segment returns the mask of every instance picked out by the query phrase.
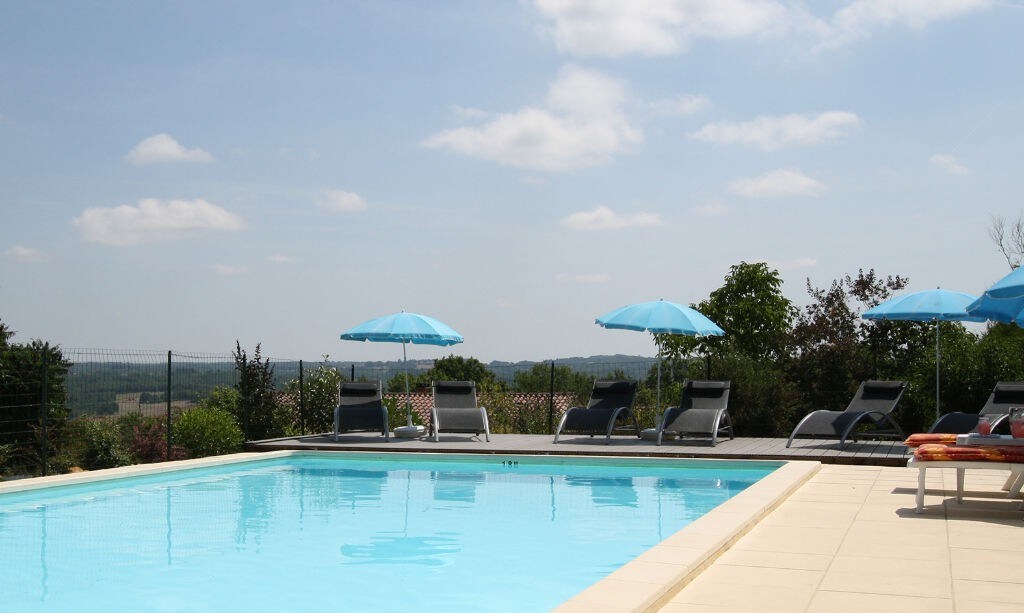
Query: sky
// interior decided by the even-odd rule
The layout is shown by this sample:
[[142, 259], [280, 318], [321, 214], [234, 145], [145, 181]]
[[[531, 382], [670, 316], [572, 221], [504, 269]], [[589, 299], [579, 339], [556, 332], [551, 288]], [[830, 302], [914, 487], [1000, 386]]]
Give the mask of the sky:
[[780, 273], [786, 296], [798, 306], [808, 303], [806, 283], [822, 288], [861, 269], [910, 278], [908, 292], [939, 287], [978, 294], [1010, 270], [988, 233], [994, 216], [1013, 221], [1024, 212], [1024, 77], [1024, 2], [1004, 0], [687, 0], [325, 1], [35, 2], [0, 2], [0, 318], [24, 343], [36, 337], [69, 348], [145, 349], [228, 354], [236, 344], [282, 359], [389, 360], [402, 355], [398, 344], [341, 341], [338, 334], [364, 321], [403, 310], [436, 317], [466, 337], [456, 347], [411, 346], [410, 359], [459, 355], [511, 361], [608, 354], [655, 355], [650, 334], [599, 328], [593, 319], [626, 304], [661, 299], [696, 305], [721, 285], [732, 264], [764, 261]]

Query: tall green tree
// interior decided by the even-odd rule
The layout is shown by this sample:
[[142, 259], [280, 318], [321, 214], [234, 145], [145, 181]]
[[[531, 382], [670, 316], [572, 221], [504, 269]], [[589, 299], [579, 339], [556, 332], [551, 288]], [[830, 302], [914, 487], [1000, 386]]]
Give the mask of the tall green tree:
[[782, 294], [782, 280], [778, 272], [762, 262], [754, 263], [742, 262], [731, 267], [721, 287], [713, 291], [708, 298], [694, 307], [725, 330], [725, 337], [694, 337], [660, 334], [654, 336], [663, 356], [681, 358], [696, 352], [706, 356], [729, 350], [755, 359], [777, 360], [786, 355], [789, 348], [789, 335], [796, 310], [789, 299]]
[[251, 359], [236, 340], [236, 349], [233, 355], [238, 373], [238, 381], [236, 385], [240, 399], [238, 410], [234, 415], [247, 440], [258, 440], [282, 436], [285, 431], [285, 417], [277, 402], [274, 380], [274, 370], [268, 358], [264, 359], [261, 355], [261, 346], [257, 343]]
[[[60, 436], [68, 416], [65, 380], [72, 363], [65, 359], [59, 346], [35, 339], [26, 344], [9, 342], [15, 333], [0, 322], [0, 445], [6, 446], [7, 462], [18, 465], [19, 470], [42, 470], [60, 450]], [[42, 406], [44, 387], [46, 406]]]

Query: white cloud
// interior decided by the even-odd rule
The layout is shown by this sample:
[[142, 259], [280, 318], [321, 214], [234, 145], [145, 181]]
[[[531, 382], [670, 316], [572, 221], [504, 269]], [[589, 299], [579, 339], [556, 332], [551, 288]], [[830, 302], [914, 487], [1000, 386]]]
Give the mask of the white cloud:
[[19, 262], [26, 263], [37, 263], [46, 260], [42, 253], [35, 249], [19, 245], [15, 245], [5, 250], [4, 255]]
[[569, 274], [561, 273], [556, 275], [556, 280], [584, 284], [597, 284], [609, 282], [611, 278], [610, 275], [603, 273], [579, 274]]
[[294, 258], [284, 255], [280, 254], [277, 254], [266, 257], [268, 261], [277, 264], [282, 264], [294, 262]]
[[319, 204], [323, 208], [330, 211], [348, 213], [365, 211], [368, 207], [367, 202], [361, 196], [356, 193], [343, 190], [328, 190], [324, 192]]
[[423, 144], [429, 148], [443, 149], [509, 166], [545, 171], [564, 171], [601, 164], [643, 140], [643, 134], [631, 125], [622, 109], [627, 97], [623, 84], [599, 72], [567, 65], [550, 85], [543, 108], [528, 107], [511, 113], [502, 113], [480, 126], [459, 128], [443, 131], [427, 139]]
[[935, 154], [929, 158], [929, 163], [949, 174], [960, 175], [966, 175], [970, 174], [970, 170], [959, 161], [955, 156], [946, 154]]
[[545, 23], [539, 30], [554, 42], [559, 51], [572, 55], [614, 57], [629, 55], [660, 56], [684, 53], [695, 41], [703, 40], [776, 39], [784, 36], [798, 38], [814, 47], [835, 47], [868, 37], [881, 27], [902, 26], [920, 30], [937, 21], [954, 19], [995, 6], [996, 0], [857, 0], [847, 3], [830, 16], [821, 18], [814, 15], [804, 6], [821, 4], [774, 0], [534, 0], [534, 4]]
[[210, 163], [215, 161], [211, 154], [199, 148], [187, 149], [166, 133], [161, 133], [147, 138], [139, 142], [126, 156], [127, 161], [137, 165], [166, 162], [187, 162]]
[[815, 116], [792, 114], [781, 116], [760, 116], [750, 121], [738, 123], [732, 122], [723, 122], [707, 124], [697, 132], [690, 135], [695, 139], [718, 144], [737, 144], [757, 147], [766, 151], [773, 151], [789, 146], [818, 144], [840, 140], [850, 131], [861, 126], [861, 119], [854, 113], [842, 111], [828, 111]]
[[803, 196], [819, 196], [825, 189], [825, 185], [795, 169], [780, 169], [765, 173], [757, 177], [739, 179], [730, 184], [729, 191], [740, 196], [748, 198], [773, 198]]
[[694, 114], [710, 107], [711, 103], [710, 99], [702, 95], [684, 94], [672, 98], [655, 101], [649, 105], [655, 114], [666, 116], [681, 116]]
[[181, 200], [163, 201], [155, 199], [144, 199], [136, 206], [124, 205], [116, 207], [89, 207], [73, 221], [87, 240], [109, 245], [127, 245], [179, 237], [202, 231], [238, 231], [244, 226], [240, 217], [202, 199], [189, 201]]
[[240, 266], [221, 264], [214, 264], [213, 269], [219, 274], [229, 276], [244, 274], [247, 270], [244, 266]]
[[869, 36], [875, 28], [899, 25], [921, 31], [933, 22], [954, 19], [976, 11], [991, 8], [995, 3], [991, 0], [856, 0], [836, 12], [832, 20], [832, 24], [835, 30], [833, 43], [843, 43]]
[[604, 206], [599, 206], [592, 211], [584, 211], [571, 214], [562, 220], [563, 225], [576, 230], [612, 230], [633, 227], [656, 226], [662, 224], [660, 217], [656, 214], [640, 212], [629, 215], [621, 215]]
[[535, 6], [552, 24], [544, 29], [561, 52], [582, 56], [603, 56], [614, 57], [632, 54], [651, 56], [669, 55], [683, 52], [694, 39], [733, 39], [751, 36], [763, 36], [779, 32], [787, 28], [792, 18], [788, 10], [779, 2], [767, 0], [535, 0]]

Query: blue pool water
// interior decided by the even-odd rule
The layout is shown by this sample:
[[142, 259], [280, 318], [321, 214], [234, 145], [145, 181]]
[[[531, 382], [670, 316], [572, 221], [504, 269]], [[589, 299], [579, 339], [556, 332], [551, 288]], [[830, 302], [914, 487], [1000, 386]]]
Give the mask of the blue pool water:
[[0, 611], [261, 611], [327, 607], [344, 611], [545, 611], [561, 603], [775, 469], [778, 464], [696, 463], [685, 461], [612, 461], [490, 456], [421, 457], [334, 454], [302, 456], [0, 495]]

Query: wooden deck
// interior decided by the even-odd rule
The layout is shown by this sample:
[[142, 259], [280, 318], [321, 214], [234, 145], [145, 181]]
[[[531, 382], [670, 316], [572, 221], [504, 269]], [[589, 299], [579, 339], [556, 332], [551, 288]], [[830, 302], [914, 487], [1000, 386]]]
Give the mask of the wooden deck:
[[387, 444], [381, 436], [368, 433], [344, 434], [336, 444], [330, 434], [323, 434], [249, 442], [245, 447], [251, 451], [292, 450], [465, 453], [516, 455], [588, 455], [693, 458], [782, 460], [813, 460], [828, 464], [888, 466], [906, 466], [909, 456], [907, 447], [897, 441], [870, 441], [848, 442], [844, 450], [838, 449], [838, 440], [795, 439], [791, 448], [786, 448], [786, 438], [740, 438], [722, 441], [713, 447], [705, 440], [665, 441], [662, 446], [630, 436], [613, 436], [611, 444], [606, 445], [603, 438], [565, 436], [556, 446], [551, 435], [492, 434], [490, 443], [467, 435], [442, 435], [440, 441], [392, 438]]

